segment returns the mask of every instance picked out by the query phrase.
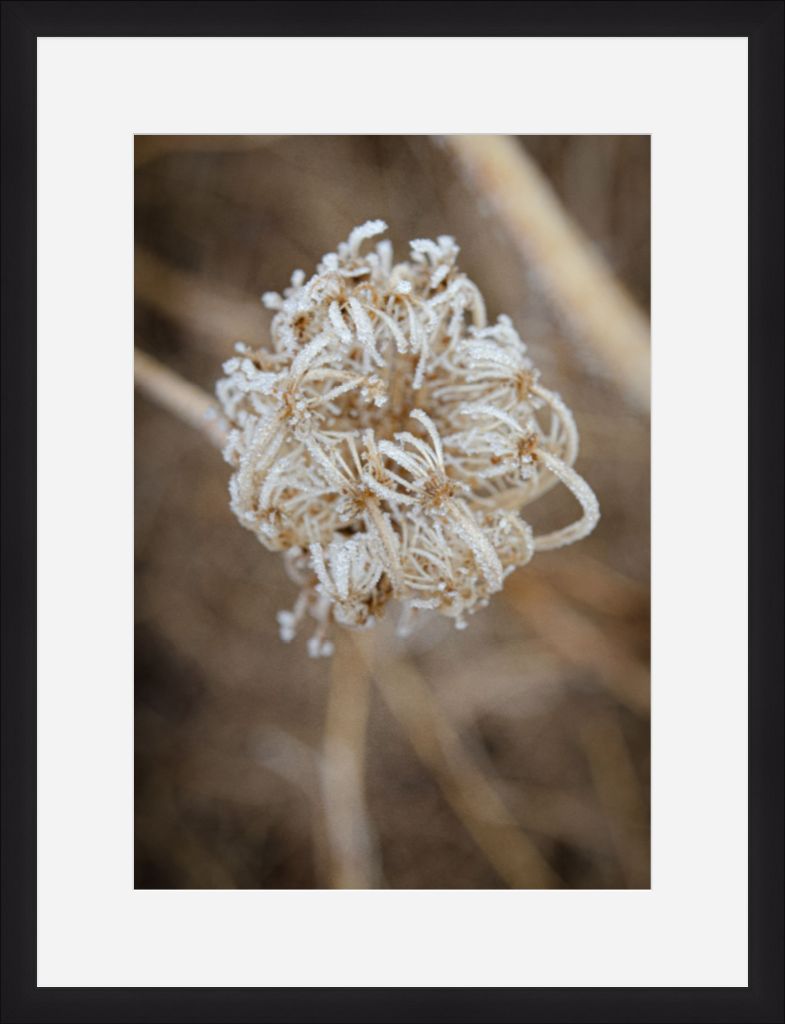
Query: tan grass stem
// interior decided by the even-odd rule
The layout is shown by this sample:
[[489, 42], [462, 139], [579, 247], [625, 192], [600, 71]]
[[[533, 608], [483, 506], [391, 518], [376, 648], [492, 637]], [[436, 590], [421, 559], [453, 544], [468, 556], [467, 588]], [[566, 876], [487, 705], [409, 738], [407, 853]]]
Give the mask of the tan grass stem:
[[473, 189], [487, 199], [527, 261], [536, 268], [560, 309], [601, 359], [612, 378], [640, 409], [650, 409], [650, 333], [647, 319], [564, 208], [554, 190], [520, 141], [510, 136], [486, 135], [458, 135], [443, 137]]
[[153, 357], [135, 347], [134, 354], [134, 376], [136, 388], [157, 404], [187, 424], [199, 430], [216, 446], [221, 448], [225, 442], [227, 429], [225, 421], [215, 401], [203, 390], [166, 367]]
[[372, 669], [374, 680], [383, 699], [409, 740], [418, 758], [435, 779], [449, 805], [501, 879], [511, 888], [557, 888], [562, 884], [535, 844], [523, 831], [502, 800], [487, 774], [469, 754], [434, 697], [426, 682], [409, 661], [378, 656], [372, 661], [367, 645], [358, 643], [358, 634], [348, 634], [354, 639], [358, 656]]
[[592, 671], [596, 684], [606, 690], [623, 706], [637, 715], [647, 717], [650, 709], [649, 674], [646, 666], [608, 638], [606, 632], [572, 607], [542, 576], [514, 574], [507, 581], [502, 595], [506, 602], [518, 611], [537, 632], [554, 653], [568, 663], [579, 669]]
[[195, 273], [177, 268], [162, 260], [154, 253], [142, 247], [135, 249], [135, 296], [139, 302], [179, 325], [208, 351], [226, 352], [227, 342], [254, 340], [263, 330], [267, 316], [259, 300], [249, 299], [247, 295], [225, 286], [218, 286]]
[[366, 808], [364, 779], [367, 729], [371, 692], [370, 677], [365, 658], [357, 658], [355, 646], [368, 642], [367, 636], [357, 636], [352, 643], [345, 631], [341, 631], [336, 637], [336, 647], [330, 671], [330, 685], [325, 722], [321, 778], [328, 853], [328, 873], [331, 889], [365, 889], [378, 887], [380, 870], [373, 831]]

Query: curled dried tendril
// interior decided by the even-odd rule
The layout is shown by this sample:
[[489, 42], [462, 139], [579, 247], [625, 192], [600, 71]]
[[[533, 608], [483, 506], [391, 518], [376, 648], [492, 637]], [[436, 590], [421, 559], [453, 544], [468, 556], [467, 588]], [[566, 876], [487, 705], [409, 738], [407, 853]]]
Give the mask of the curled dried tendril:
[[[302, 590], [292, 610], [278, 613], [282, 640], [291, 641], [306, 616], [317, 622], [307, 647], [314, 657], [332, 653], [331, 626], [370, 627], [393, 599], [402, 604], [401, 631], [426, 608], [452, 618], [458, 629], [501, 588], [507, 575], [530, 560], [535, 551], [555, 548], [586, 537], [599, 520], [599, 506], [591, 489], [572, 468], [579, 450], [574, 419], [558, 395], [544, 388], [508, 316], [488, 325], [479, 288], [457, 266], [458, 247], [450, 236], [412, 241], [409, 260], [394, 264], [391, 244], [384, 239], [366, 252], [363, 244], [387, 230], [383, 221], [368, 221], [322, 260], [311, 278], [297, 270], [284, 294], [266, 293], [262, 300], [273, 312], [270, 346], [253, 349], [239, 342], [216, 391], [231, 428], [224, 455], [234, 470], [230, 483], [231, 508], [267, 549], [283, 552], [289, 574]], [[536, 537], [520, 511], [560, 481], [575, 495], [583, 514], [573, 525]]]

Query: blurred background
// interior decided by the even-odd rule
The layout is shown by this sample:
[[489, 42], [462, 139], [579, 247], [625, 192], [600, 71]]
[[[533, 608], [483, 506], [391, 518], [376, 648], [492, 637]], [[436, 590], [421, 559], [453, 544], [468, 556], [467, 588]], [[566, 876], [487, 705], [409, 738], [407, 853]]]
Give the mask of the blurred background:
[[[303, 639], [284, 646], [277, 637], [276, 610], [291, 607], [296, 593], [279, 560], [236, 523], [228, 504], [229, 469], [200, 434], [138, 395], [135, 420], [136, 638], [136, 888], [290, 888], [370, 885], [393, 888], [489, 888], [549, 885], [570, 888], [645, 888], [649, 886], [649, 418], [556, 300], [547, 275], [461, 170], [450, 147], [423, 137], [139, 137], [135, 151], [136, 346], [210, 392], [235, 341], [264, 342], [270, 315], [258, 301], [262, 291], [286, 288], [293, 268], [310, 271], [354, 226], [377, 216], [387, 221], [399, 259], [411, 238], [452, 234], [461, 246], [461, 266], [484, 292], [490, 318], [509, 313], [549, 388], [559, 391], [574, 413], [582, 440], [577, 467], [598, 495], [603, 517], [593, 536], [570, 548], [538, 554], [461, 633], [435, 616], [407, 642], [395, 640], [387, 622], [377, 629], [375, 667], [367, 668], [355, 649], [340, 648], [334, 663], [308, 659]], [[649, 309], [650, 151], [648, 136], [547, 136], [516, 139], [547, 178], [560, 202], [644, 313]], [[571, 497], [556, 490], [527, 510], [532, 525], [567, 523], [576, 514]], [[331, 732], [362, 745], [353, 764], [343, 765], [328, 741]]]

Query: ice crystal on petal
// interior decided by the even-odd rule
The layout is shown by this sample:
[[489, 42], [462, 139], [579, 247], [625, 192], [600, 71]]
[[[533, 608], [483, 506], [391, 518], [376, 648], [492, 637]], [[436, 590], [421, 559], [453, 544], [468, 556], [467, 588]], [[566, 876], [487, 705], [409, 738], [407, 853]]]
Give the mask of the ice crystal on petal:
[[[457, 267], [459, 248], [451, 236], [412, 240], [409, 260], [395, 264], [389, 240], [367, 244], [387, 229], [382, 220], [369, 220], [323, 258], [311, 277], [296, 269], [283, 293], [265, 292], [261, 300], [273, 313], [270, 343], [257, 349], [238, 342], [215, 391], [230, 429], [223, 456], [233, 469], [229, 494], [234, 514], [269, 550], [281, 551], [288, 573], [301, 590], [293, 609], [277, 613], [281, 640], [291, 642], [307, 617], [317, 624], [306, 645], [312, 657], [330, 656], [332, 627], [368, 628], [392, 601], [400, 602], [399, 631], [407, 633], [414, 618], [435, 611], [452, 619], [458, 630], [503, 587], [505, 577], [534, 555], [586, 537], [599, 519], [599, 506], [591, 489], [572, 467], [578, 452], [578, 434], [571, 412], [557, 394], [545, 389], [509, 316], [488, 324], [480, 289]], [[583, 512], [575, 524], [535, 537], [521, 514], [524, 507], [560, 482], [573, 493]]]

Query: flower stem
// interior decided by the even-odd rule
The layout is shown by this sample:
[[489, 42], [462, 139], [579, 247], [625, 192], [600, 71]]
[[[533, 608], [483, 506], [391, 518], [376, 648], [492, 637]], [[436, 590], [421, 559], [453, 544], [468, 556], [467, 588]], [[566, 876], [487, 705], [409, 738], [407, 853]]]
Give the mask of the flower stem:
[[[331, 667], [329, 692], [324, 733], [321, 783], [324, 806], [325, 830], [328, 842], [329, 879], [331, 888], [367, 889], [377, 887], [380, 873], [374, 833], [366, 810], [364, 776], [367, 728], [371, 692], [369, 671], [364, 660], [356, 656], [354, 646], [343, 630], [336, 637], [336, 649]], [[359, 645], [367, 641], [367, 637], [358, 635], [354, 639]]]

